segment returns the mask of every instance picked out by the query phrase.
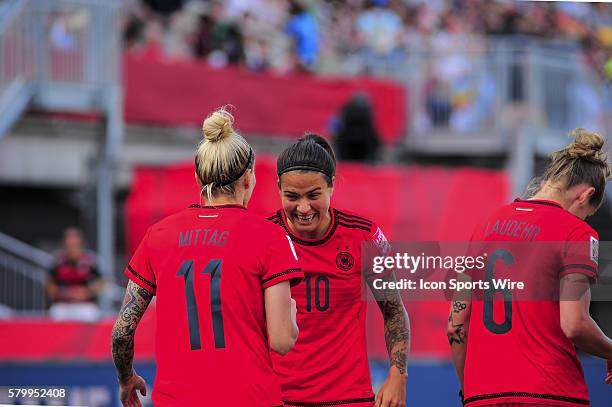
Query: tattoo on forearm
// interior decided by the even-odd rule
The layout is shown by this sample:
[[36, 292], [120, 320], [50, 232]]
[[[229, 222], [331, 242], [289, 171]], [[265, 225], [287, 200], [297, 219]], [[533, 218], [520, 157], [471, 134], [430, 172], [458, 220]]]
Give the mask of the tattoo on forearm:
[[132, 366], [134, 350], [134, 337], [136, 328], [140, 320], [151, 300], [153, 296], [149, 292], [130, 281], [127, 287], [123, 305], [113, 328], [112, 335], [112, 349], [113, 359], [118, 372], [119, 380], [123, 381], [130, 377], [132, 373]]
[[458, 313], [467, 308], [467, 306], [466, 304], [459, 301], [454, 301], [453, 304], [453, 311], [454, 313]]
[[[401, 374], [406, 373], [410, 342], [410, 329], [409, 318], [403, 304], [400, 296], [397, 290], [375, 290], [371, 284], [370, 287], [375, 297], [383, 315], [384, 323], [385, 340], [391, 366], [395, 366]], [[396, 280], [392, 275], [384, 280], [393, 281]]]
[[[464, 329], [464, 323], [458, 324], [454, 324], [452, 316], [452, 313], [451, 313], [448, 320], [450, 329], [448, 335], [449, 345], [453, 346], [455, 344], [465, 344], [467, 340], [467, 333]], [[455, 306], [453, 312], [457, 312]]]

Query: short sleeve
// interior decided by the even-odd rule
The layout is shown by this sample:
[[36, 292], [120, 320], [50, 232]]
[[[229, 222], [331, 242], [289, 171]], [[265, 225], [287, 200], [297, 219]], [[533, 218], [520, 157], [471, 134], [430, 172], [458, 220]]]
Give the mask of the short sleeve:
[[391, 253], [392, 249], [391, 245], [387, 239], [381, 228], [374, 224], [373, 223], [368, 239], [368, 243], [371, 243], [374, 247], [377, 253], [382, 256], [387, 256]]
[[598, 258], [599, 238], [597, 233], [586, 224], [577, 228], [570, 233], [564, 245], [561, 256], [561, 263], [559, 273], [560, 277], [573, 273], [577, 273], [585, 275], [595, 281], [597, 280], [598, 266]]
[[290, 237], [279, 230], [274, 236], [273, 240], [269, 243], [264, 260], [264, 268], [261, 280], [261, 284], [264, 289], [280, 283], [289, 280], [291, 285], [299, 283], [304, 277], [302, 270], [299, 265], [298, 256], [294, 245]]
[[[365, 241], [366, 250], [368, 251], [366, 258], [371, 260], [370, 257], [377, 256], [375, 257], [381, 256], [385, 257], [390, 255], [392, 251], [392, 247], [385, 235], [380, 227], [373, 223], [370, 231], [366, 232]], [[364, 277], [368, 280], [375, 278], [383, 278], [394, 272], [394, 268], [385, 268], [381, 273], [374, 272], [371, 266], [371, 261], [369, 265], [365, 265], [364, 272]]]
[[155, 275], [150, 263], [150, 254], [148, 248], [148, 241], [150, 234], [150, 229], [149, 229], [132, 257], [125, 270], [125, 276], [133, 282], [154, 295], [156, 294], [156, 280]]

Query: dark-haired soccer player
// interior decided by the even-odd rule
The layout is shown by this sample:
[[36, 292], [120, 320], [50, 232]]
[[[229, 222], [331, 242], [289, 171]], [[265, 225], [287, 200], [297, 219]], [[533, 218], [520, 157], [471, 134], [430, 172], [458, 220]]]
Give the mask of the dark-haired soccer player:
[[157, 295], [156, 376], [153, 393], [155, 407], [176, 406], [272, 407], [281, 405], [280, 387], [272, 369], [269, 348], [284, 355], [292, 348], [298, 333], [295, 321], [295, 305], [290, 296], [290, 281], [296, 283], [304, 276], [297, 266], [297, 257], [288, 236], [270, 223], [248, 212], [246, 207], [255, 185], [253, 151], [246, 141], [232, 129], [232, 116], [224, 110], [217, 110], [204, 121], [203, 132], [205, 137], [196, 154], [196, 178], [211, 206], [195, 205], [152, 225], [125, 270], [129, 281], [124, 303], [113, 329], [113, 356], [120, 382], [120, 396], [124, 406], [140, 406], [136, 390], [145, 391], [145, 382], [133, 371], [134, 334], [138, 323], [153, 296]]
[[409, 348], [409, 324], [408, 317], [398, 293], [373, 290], [384, 317], [385, 337], [391, 365], [388, 377], [375, 398], [372, 389], [367, 356], [365, 326], [366, 307], [362, 295], [363, 278], [361, 261], [362, 245], [366, 243], [377, 246], [383, 252], [388, 252], [389, 245], [382, 231], [370, 219], [329, 206], [333, 190], [336, 164], [332, 149], [326, 141], [317, 135], [309, 134], [282, 152], [277, 161], [278, 183], [281, 195], [282, 209], [268, 219], [290, 233], [306, 278], [292, 289], [292, 296], [297, 301], [300, 336], [292, 352], [283, 357], [273, 357], [274, 368], [281, 381], [283, 400], [286, 406], [340, 406], [363, 407], [375, 406], [396, 407], [405, 405], [406, 392], [406, 367]]
[[577, 347], [588, 353], [608, 360], [607, 383], [612, 383], [612, 340], [606, 337], [589, 315], [590, 284], [597, 279], [598, 234], [583, 220], [600, 208], [606, 183], [610, 176], [610, 165], [602, 149], [604, 142], [603, 137], [578, 128], [573, 134], [575, 141], [554, 154], [537, 192], [529, 200], [520, 200], [499, 209], [474, 233], [473, 240], [488, 257], [486, 271], [473, 271], [470, 277], [491, 282], [497, 276], [518, 276], [525, 281], [524, 294], [517, 289], [487, 289], [482, 292], [474, 292], [471, 299], [463, 298], [457, 293], [449, 315], [448, 335], [454, 362], [464, 394], [465, 406], [553, 406], [574, 407], [590, 405], [582, 367], [576, 352]]

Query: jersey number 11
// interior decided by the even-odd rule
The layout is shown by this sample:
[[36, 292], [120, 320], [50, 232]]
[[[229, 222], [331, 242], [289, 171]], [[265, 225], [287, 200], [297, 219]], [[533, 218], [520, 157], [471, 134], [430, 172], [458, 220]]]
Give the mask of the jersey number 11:
[[[210, 274], [210, 296], [212, 321], [212, 325], [214, 336], [215, 348], [225, 348], [224, 328], [223, 323], [220, 292], [220, 284], [222, 264], [222, 259], [211, 259], [200, 274]], [[184, 276], [189, 331], [191, 350], [197, 350], [201, 349], [199, 322], [197, 306], [194, 285], [193, 260], [184, 260], [176, 276]]]

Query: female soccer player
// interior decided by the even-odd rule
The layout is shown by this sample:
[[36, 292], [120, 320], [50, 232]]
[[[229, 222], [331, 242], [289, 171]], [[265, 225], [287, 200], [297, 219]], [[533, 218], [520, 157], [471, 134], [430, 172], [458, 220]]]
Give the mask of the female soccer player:
[[[292, 352], [283, 357], [273, 357], [274, 368], [281, 381], [283, 400], [286, 406], [334, 406], [371, 407], [375, 402], [371, 384], [366, 348], [365, 321], [366, 307], [362, 297], [362, 273], [361, 256], [363, 243], [370, 243], [386, 253], [390, 249], [383, 233], [371, 220], [330, 206], [334, 184], [336, 163], [332, 149], [325, 140], [315, 134], [308, 134], [280, 154], [277, 163], [278, 184], [281, 197], [282, 209], [268, 219], [286, 230], [293, 240], [305, 274], [305, 280], [292, 288], [292, 296], [297, 301], [300, 336]], [[409, 347], [409, 318], [397, 291], [385, 293], [372, 289], [383, 313], [386, 342], [391, 364], [388, 377], [377, 395], [376, 406], [405, 406], [406, 368]]]
[[471, 298], [461, 298], [457, 292], [449, 315], [448, 336], [454, 361], [467, 406], [557, 406], [576, 407], [589, 405], [588, 394], [581, 365], [574, 346], [588, 353], [608, 360], [607, 384], [612, 383], [612, 341], [604, 335], [589, 314], [590, 284], [597, 280], [598, 234], [583, 220], [598, 210], [602, 202], [606, 183], [611, 174], [610, 164], [602, 150], [604, 138], [580, 128], [571, 133], [575, 140], [565, 148], [553, 154], [538, 191], [527, 200], [518, 199], [496, 211], [474, 233], [473, 240], [488, 257], [485, 272], [471, 271], [470, 279], [483, 279], [491, 284], [496, 276], [506, 275], [525, 280], [524, 292], [518, 289], [485, 288], [483, 292], [474, 291]]
[[210, 115], [203, 123], [204, 138], [197, 150], [195, 160], [195, 177], [209, 206], [194, 205], [153, 225], [149, 230], [124, 271], [129, 279], [123, 306], [112, 332], [113, 357], [118, 373], [121, 400], [125, 406], [140, 406], [136, 390], [146, 395], [145, 381], [133, 371], [134, 334], [139, 321], [153, 296], [157, 296], [156, 377], [152, 396], [155, 406], [220, 406], [239, 407], [252, 406], [269, 407], [281, 405], [280, 387], [272, 369], [269, 347], [283, 355], [292, 348], [298, 333], [295, 321], [295, 305], [290, 296], [290, 283], [297, 283], [303, 276], [289, 237], [273, 225], [248, 212], [246, 207], [255, 185], [253, 149], [232, 127], [233, 117], [222, 108]]

